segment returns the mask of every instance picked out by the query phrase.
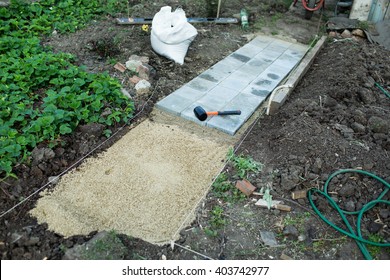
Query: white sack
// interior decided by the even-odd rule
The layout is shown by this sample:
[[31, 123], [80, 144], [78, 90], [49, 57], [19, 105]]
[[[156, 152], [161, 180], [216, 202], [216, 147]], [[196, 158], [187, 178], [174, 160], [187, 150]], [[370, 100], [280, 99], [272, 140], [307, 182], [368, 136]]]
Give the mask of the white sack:
[[179, 8], [172, 12], [171, 6], [166, 6], [161, 8], [159, 12], [153, 17], [151, 36], [151, 46], [155, 52], [172, 60], [179, 64], [183, 64], [189, 45], [193, 41], [197, 34], [197, 29], [188, 23], [183, 9]]

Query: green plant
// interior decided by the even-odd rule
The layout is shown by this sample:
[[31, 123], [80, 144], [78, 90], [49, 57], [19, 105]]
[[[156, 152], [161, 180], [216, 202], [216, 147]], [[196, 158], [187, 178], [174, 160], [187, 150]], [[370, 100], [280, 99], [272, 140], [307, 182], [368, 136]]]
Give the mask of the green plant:
[[[103, 13], [105, 9], [102, 5], [102, 0], [67, 0], [63, 1], [45, 0], [34, 2], [19, 0], [12, 0], [10, 8], [0, 8], [0, 50], [1, 54], [0, 59], [0, 121], [0, 176], [4, 178], [15, 176], [12, 172], [14, 165], [27, 162], [33, 148], [38, 144], [44, 142], [51, 147], [63, 142], [63, 135], [72, 133], [78, 125], [95, 122], [110, 126], [120, 122], [126, 122], [131, 118], [134, 106], [132, 101], [122, 95], [120, 82], [110, 77], [107, 73], [99, 74], [88, 73], [84, 68], [73, 65], [73, 56], [65, 53], [54, 53], [41, 46], [39, 36], [50, 34], [54, 29], [61, 33], [75, 31], [97, 15]], [[117, 1], [109, 0], [104, 3], [113, 3]], [[107, 136], [109, 130], [105, 130]]]
[[[383, 248], [381, 247], [371, 245], [367, 245], [367, 248], [371, 255], [372, 255], [373, 259], [378, 259], [378, 258], [380, 255]], [[376, 234], [369, 234], [367, 238], [370, 241], [378, 243], [384, 243], [385, 241], [385, 240], [382, 235]], [[390, 251], [388, 247], [387, 249], [389, 251]]]
[[238, 156], [234, 154], [234, 150], [230, 149], [228, 153], [228, 158], [232, 163], [237, 172], [238, 176], [242, 179], [247, 177], [250, 172], [257, 173], [261, 171], [263, 167], [261, 163], [256, 161], [249, 156], [244, 156], [242, 155]]
[[223, 199], [223, 201], [232, 203], [245, 199], [246, 196], [240, 191], [236, 188], [234, 186], [229, 180], [228, 175], [224, 172], [220, 173], [214, 182], [212, 186], [212, 189], [216, 197], [219, 198]]
[[213, 228], [218, 229], [222, 227], [226, 224], [226, 220], [223, 217], [224, 211], [222, 207], [218, 206], [214, 206], [211, 212], [210, 224]]
[[112, 260], [117, 259], [125, 254], [123, 244], [115, 231], [111, 231], [102, 238], [96, 240], [91, 244], [86, 247], [84, 251], [83, 258], [89, 260], [101, 260], [103, 259], [108, 260]]
[[213, 207], [213, 208], [210, 212], [209, 226], [205, 227], [204, 230], [205, 234], [211, 237], [214, 237], [218, 235], [218, 230], [220, 229], [227, 224], [227, 222], [224, 218], [224, 209], [218, 205]]

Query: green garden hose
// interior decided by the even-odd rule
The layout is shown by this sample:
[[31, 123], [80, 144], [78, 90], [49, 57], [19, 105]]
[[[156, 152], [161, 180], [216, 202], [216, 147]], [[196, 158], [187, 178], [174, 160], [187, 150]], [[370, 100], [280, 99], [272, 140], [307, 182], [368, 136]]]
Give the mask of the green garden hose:
[[[364, 213], [371, 209], [378, 204], [386, 204], [390, 205], [390, 201], [382, 199], [390, 189], [390, 184], [383, 179], [373, 174], [363, 170], [347, 169], [343, 169], [337, 171], [329, 176], [324, 186], [323, 191], [313, 188], [308, 191], [307, 196], [310, 204], [318, 216], [326, 223], [336, 230], [354, 239], [361, 251], [363, 255], [366, 259], [373, 259], [365, 245], [370, 245], [382, 247], [390, 247], [390, 243], [384, 243], [374, 242], [363, 238], [361, 231], [361, 221]], [[376, 199], [371, 201], [364, 205], [361, 210], [352, 212], [341, 209], [328, 193], [328, 186], [331, 180], [336, 176], [343, 173], [359, 173], [370, 177], [382, 183], [386, 187]], [[323, 196], [338, 213], [342, 219], [348, 230], [347, 231], [337, 226], [328, 220], [319, 210], [314, 203], [312, 195], [316, 193]], [[352, 227], [347, 218], [346, 215], [357, 215], [356, 232]]]
[[388, 92], [381, 86], [377, 83], [375, 83], [375, 87], [376, 85], [389, 99], [390, 97], [390, 93]]

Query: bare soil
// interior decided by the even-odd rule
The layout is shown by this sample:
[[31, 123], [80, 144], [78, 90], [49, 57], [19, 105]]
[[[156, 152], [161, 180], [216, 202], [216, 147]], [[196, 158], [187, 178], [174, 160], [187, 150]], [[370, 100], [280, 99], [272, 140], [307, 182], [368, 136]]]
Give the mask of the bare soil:
[[[126, 249], [122, 259], [161, 259], [163, 255], [168, 259], [279, 259], [289, 257], [295, 259], [363, 259], [354, 241], [338, 233], [323, 222], [314, 214], [306, 198], [292, 201], [290, 192], [314, 187], [322, 188], [329, 175], [338, 169], [361, 168], [390, 181], [390, 123], [388, 118], [390, 101], [374, 83], [380, 84], [386, 91], [390, 90], [390, 53], [381, 46], [369, 44], [366, 40], [333, 40], [329, 39], [308, 72], [285, 104], [276, 115], [260, 117], [237, 142], [237, 153], [249, 156], [264, 164], [265, 168], [259, 174], [250, 174], [249, 179], [257, 188], [271, 184], [273, 197], [292, 207], [292, 212], [264, 209], [254, 205], [253, 197], [228, 203], [212, 190], [200, 206], [194, 223], [182, 231], [176, 247], [154, 245], [132, 236], [118, 235]], [[139, 26], [118, 26], [111, 17], [105, 20], [93, 22], [89, 27], [71, 35], [54, 35], [42, 41], [54, 50], [74, 53], [77, 64], [84, 65], [92, 72], [106, 71], [119, 79], [135, 100], [138, 114], [131, 124], [120, 129], [117, 137], [107, 142], [102, 132], [106, 128], [93, 124], [84, 126], [66, 139], [66, 146], [50, 150], [43, 144], [36, 148], [30, 164], [18, 166], [17, 173], [19, 179], [1, 182], [1, 213], [18, 206], [0, 218], [0, 259], [63, 259], [66, 251], [91, 239], [96, 232], [66, 238], [49, 230], [46, 225], [41, 225], [27, 213], [35, 206], [38, 195], [33, 195], [25, 202], [18, 204], [47, 183], [49, 177], [79, 165], [79, 160], [87, 155], [96, 155], [146, 118], [153, 120], [152, 112], [154, 103], [172, 92], [247, 42], [247, 34], [235, 25], [220, 25], [206, 24], [197, 26], [199, 34], [189, 49], [184, 65], [180, 66], [154, 53], [150, 46], [149, 37]], [[223, 6], [222, 16], [231, 17], [243, 5], [250, 8], [252, 22], [263, 32], [270, 35], [290, 37], [308, 45], [316, 34], [325, 30], [326, 13], [322, 16], [316, 12], [310, 21], [303, 20], [299, 7], [289, 11], [281, 5], [264, 5], [249, 1], [230, 1]], [[354, 174], [336, 176], [330, 187], [334, 199], [341, 207], [350, 211], [357, 210], [378, 195], [384, 187], [372, 179]], [[125, 62], [132, 53], [149, 57], [151, 66], [155, 69], [155, 76], [151, 81], [153, 89], [149, 95], [137, 96], [127, 74], [120, 73], [113, 68], [114, 62]], [[363, 218], [362, 231], [365, 238], [374, 237], [389, 242], [390, 211], [388, 206], [380, 204]], [[161, 6], [157, 0], [152, 4], [142, 4], [134, 1], [134, 16], [149, 16], [157, 12]], [[340, 220], [325, 201], [317, 196], [316, 202], [320, 210], [342, 227]], [[207, 9], [195, 3], [182, 6], [189, 16], [207, 16]], [[277, 247], [266, 246], [259, 231], [273, 232], [278, 243]], [[372, 255], [378, 259], [390, 259], [389, 249], [371, 249]], [[220, 226], [211, 233], [206, 230], [215, 222], [216, 214], [212, 211], [217, 206], [224, 211], [218, 217]], [[233, 185], [237, 179], [236, 171], [229, 163], [224, 170]], [[164, 5], [177, 6], [179, 1], [164, 1]], [[104, 142], [103, 146], [91, 153], [91, 149]], [[189, 248], [201, 254], [197, 254], [181, 247]], [[388, 193], [383, 199], [389, 199]]]

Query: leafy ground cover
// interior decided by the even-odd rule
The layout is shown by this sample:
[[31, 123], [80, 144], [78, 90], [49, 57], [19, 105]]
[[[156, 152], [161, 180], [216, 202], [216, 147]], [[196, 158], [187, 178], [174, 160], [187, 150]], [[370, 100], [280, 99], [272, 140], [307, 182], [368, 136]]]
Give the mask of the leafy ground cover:
[[[386, 123], [389, 101], [373, 84], [372, 79], [389, 91], [389, 52], [379, 46], [351, 40], [333, 40], [329, 39], [306, 75], [277, 115], [262, 117], [243, 141], [232, 161], [215, 182], [212, 189], [197, 211], [196, 219], [190, 227], [183, 230], [173, 251], [170, 246], [156, 246], [138, 239], [117, 234], [126, 249], [123, 259], [204, 259], [187, 248], [215, 259], [278, 259], [289, 257], [296, 259], [359, 259], [364, 258], [353, 240], [337, 232], [318, 219], [306, 199], [293, 200], [290, 192], [305, 190], [314, 187], [321, 189], [331, 172], [344, 168], [362, 168], [389, 180], [389, 125], [376, 125]], [[125, 81], [125, 74], [115, 72], [108, 59], [124, 62], [132, 54], [148, 56], [158, 76], [152, 81], [153, 91], [142, 98], [151, 100], [149, 105], [135, 104], [136, 109], [145, 108], [144, 115], [152, 120], [155, 116], [149, 115], [154, 103], [187, 82], [246, 42], [242, 35], [246, 35], [237, 25], [219, 26], [210, 24], [198, 26], [199, 34], [191, 46], [184, 65], [179, 67], [154, 53], [150, 47], [149, 36], [137, 26], [117, 26], [110, 16], [102, 21], [92, 21], [86, 28], [74, 33], [62, 35], [59, 29], [51, 36], [32, 36], [36, 48], [52, 48], [54, 56], [61, 52], [71, 52], [79, 65], [85, 64], [88, 71], [98, 72], [102, 69]], [[62, 259], [72, 248], [90, 241], [97, 232], [92, 232], [88, 235], [65, 238], [49, 230], [47, 226], [38, 224], [27, 213], [35, 204], [36, 196], [0, 219], [0, 252], [2, 259]], [[91, 130], [95, 126], [83, 126], [81, 121], [73, 133], [58, 135], [69, 144], [53, 148], [56, 157], [36, 163], [21, 165], [14, 168], [19, 179], [10, 178], [0, 183], [1, 209], [3, 213], [45, 184], [50, 176], [54, 176], [84, 155], [86, 151], [105, 138]], [[223, 2], [222, 16], [230, 17], [244, 5], [250, 13], [251, 31], [262, 31], [268, 34], [292, 37], [308, 45], [320, 26], [322, 31], [327, 16], [314, 13], [312, 21], [303, 21], [297, 10], [289, 11], [278, 1], [265, 0], [261, 2], [248, 0]], [[338, 201], [343, 208], [355, 210], [375, 197], [382, 186], [361, 175], [346, 174], [337, 176], [332, 182], [333, 199]], [[362, 225], [363, 234], [366, 239], [377, 242], [389, 242], [389, 206], [381, 205], [365, 216]], [[281, 200], [293, 209], [287, 213], [275, 209], [259, 208], [253, 204], [254, 197], [247, 198], [235, 188], [234, 183], [241, 178], [239, 173], [264, 192], [268, 189], [272, 199]], [[163, 5], [175, 6], [180, 3], [189, 16], [206, 16], [204, 1], [154, 1], [132, 0], [131, 8], [138, 11], [137, 15], [151, 16]], [[374, 259], [390, 259], [388, 248], [367, 246]], [[259, 231], [272, 231], [279, 245], [275, 247], [265, 246]], [[317, 197], [321, 210], [335, 220], [339, 221], [328, 204]], [[87, 47], [90, 41], [106, 43], [101, 50]], [[118, 54], [109, 59], [104, 52], [112, 46], [116, 48]], [[41, 108], [37, 98], [32, 104], [32, 109]], [[56, 85], [48, 83], [43, 94]], [[4, 26], [2, 21], [1, 38], [5, 37]], [[50, 140], [46, 140], [38, 147], [46, 147]], [[105, 251], [109, 244], [99, 244]], [[326, 6], [333, 12], [330, 0]], [[82, 85], [91, 93], [90, 85]]]
[[[0, 61], [1, 66], [0, 73], [1, 80], [0, 89], [0, 177], [5, 178], [11, 175], [15, 176], [12, 171], [15, 165], [28, 161], [31, 152], [39, 143], [46, 142], [51, 147], [63, 145], [63, 135], [72, 133], [78, 125], [93, 123], [103, 124], [109, 127], [116, 123], [125, 122], [131, 117], [134, 110], [133, 102], [122, 94], [120, 82], [110, 77], [107, 73], [93, 74], [89, 73], [83, 68], [73, 64], [74, 57], [66, 53], [54, 53], [40, 44], [41, 36], [47, 35], [54, 31], [62, 33], [73, 32], [101, 13], [107, 9], [106, 1], [64, 1], [58, 2], [51, 0], [36, 2], [14, 0], [9, 8], [0, 7], [0, 50], [1, 54]], [[109, 11], [112, 4], [118, 2], [110, 2], [108, 6]], [[106, 134], [110, 134], [110, 130], [106, 128]]]

